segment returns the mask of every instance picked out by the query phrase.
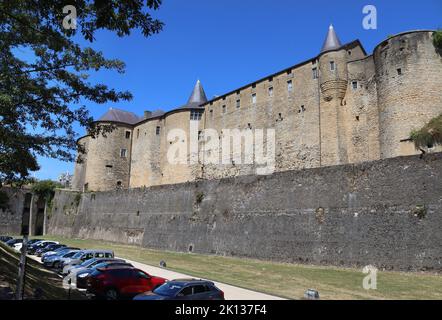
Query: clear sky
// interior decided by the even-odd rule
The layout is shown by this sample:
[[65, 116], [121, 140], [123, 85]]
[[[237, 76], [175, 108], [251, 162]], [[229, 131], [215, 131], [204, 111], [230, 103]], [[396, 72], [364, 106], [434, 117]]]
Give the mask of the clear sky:
[[[267, 75], [316, 56], [319, 52], [330, 23], [332, 23], [342, 43], [360, 39], [369, 55], [377, 44], [390, 35], [409, 30], [442, 28], [442, 0], [336, 0], [332, 1], [322, 0], [307, 1], [303, 0], [276, 0], [268, 1], [246, 0], [163, 0], [163, 6], [153, 14], [165, 23], [164, 30], [159, 34], [146, 39], [137, 32], [126, 38], [119, 38], [107, 32], [97, 33], [97, 41], [92, 44], [94, 48], [103, 51], [108, 58], [118, 58], [126, 62], [126, 73], [121, 75], [115, 72], [100, 72], [92, 76], [90, 81], [105, 83], [119, 90], [129, 90], [134, 96], [133, 101], [116, 104], [100, 105], [90, 104], [89, 109], [94, 118], [100, 117], [111, 107], [121, 108], [142, 115], [144, 110], [168, 110], [181, 106], [186, 102], [197, 79], [200, 79], [209, 98], [228, 92]], [[40, 158], [41, 170], [34, 175], [40, 179], [56, 179], [61, 172], [73, 172], [74, 164]], [[361, 24], [364, 17], [362, 10], [365, 5], [374, 5], [377, 9], [377, 30], [365, 30]], [[84, 134], [84, 129], [78, 127], [79, 136]]]

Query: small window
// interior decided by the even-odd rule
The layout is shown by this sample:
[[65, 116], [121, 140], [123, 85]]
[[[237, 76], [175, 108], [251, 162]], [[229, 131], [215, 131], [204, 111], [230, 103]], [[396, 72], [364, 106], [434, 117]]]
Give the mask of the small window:
[[273, 81], [273, 77], [269, 77], [268, 81], [271, 82]]
[[348, 52], [349, 57], [350, 56], [352, 55], [352, 51], [350, 49]]
[[236, 108], [240, 108], [240, 101], [239, 98], [236, 102]]
[[162, 127], [158, 126], [156, 128], [156, 135], [160, 135], [160, 132], [161, 128]]
[[402, 75], [402, 70], [403, 69], [399, 68], [398, 67], [397, 72], [398, 75]]
[[125, 134], [126, 139], [130, 139], [131, 132], [130, 131], [126, 131]]
[[253, 93], [252, 96], [252, 104], [256, 104], [256, 93]]
[[127, 155], [127, 149], [120, 149], [120, 157], [125, 158]]
[[358, 88], [358, 82], [356, 81], [352, 81], [352, 89], [355, 90]]
[[293, 90], [293, 84], [291, 80], [287, 81], [287, 88], [288, 92], [292, 92]]
[[273, 87], [269, 87], [268, 92], [269, 97], [273, 97]]
[[202, 114], [201, 112], [196, 110], [192, 110], [190, 114], [190, 120], [201, 120]]
[[226, 105], [223, 105], [222, 108], [222, 112], [223, 114], [226, 113]]
[[334, 61], [330, 61], [330, 69], [331, 71], [335, 71], [336, 66], [335, 68], [335, 62]]
[[318, 79], [318, 70], [316, 67], [312, 69], [313, 80], [314, 79]]
[[213, 119], [213, 110], [210, 110], [210, 118]]
[[291, 70], [287, 70], [287, 75], [288, 75], [292, 74], [292, 70], [290, 69]]
[[137, 129], [137, 140], [139, 137], [140, 130], [138, 129]]
[[256, 84], [252, 84], [252, 88], [256, 88]]

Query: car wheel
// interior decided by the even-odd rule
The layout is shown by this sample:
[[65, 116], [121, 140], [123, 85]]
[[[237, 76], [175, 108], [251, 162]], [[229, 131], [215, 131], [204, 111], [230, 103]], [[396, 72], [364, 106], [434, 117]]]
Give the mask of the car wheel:
[[118, 292], [114, 289], [108, 289], [107, 291], [106, 289], [105, 296], [106, 300], [117, 300], [118, 298]]

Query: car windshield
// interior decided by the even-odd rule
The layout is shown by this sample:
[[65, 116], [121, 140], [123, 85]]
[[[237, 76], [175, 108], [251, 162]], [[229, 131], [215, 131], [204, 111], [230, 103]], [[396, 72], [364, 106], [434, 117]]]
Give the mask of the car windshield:
[[153, 291], [156, 294], [164, 296], [172, 297], [176, 295], [183, 287], [183, 285], [171, 282], [170, 282], [162, 285]]
[[79, 251], [81, 252], [77, 252], [73, 257], [75, 259], [77, 259], [81, 258], [82, 254], [83, 256], [83, 252]]
[[87, 260], [81, 263], [80, 266], [83, 267], [87, 267], [91, 265], [96, 262], [96, 259], [94, 258]]

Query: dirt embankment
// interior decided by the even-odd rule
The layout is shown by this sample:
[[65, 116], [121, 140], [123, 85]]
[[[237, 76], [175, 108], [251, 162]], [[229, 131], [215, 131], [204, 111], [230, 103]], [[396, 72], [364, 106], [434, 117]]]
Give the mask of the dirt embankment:
[[[29, 258], [27, 260], [24, 299], [50, 299], [48, 300], [84, 299], [83, 295], [73, 289], [70, 293], [62, 287], [62, 279], [55, 273], [46, 269], [40, 264]], [[0, 242], [0, 300], [13, 299], [16, 288], [16, 283], [18, 274], [19, 254], [4, 244]]]

